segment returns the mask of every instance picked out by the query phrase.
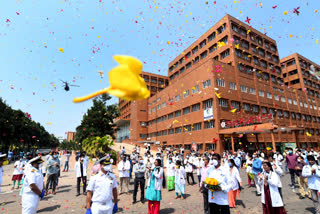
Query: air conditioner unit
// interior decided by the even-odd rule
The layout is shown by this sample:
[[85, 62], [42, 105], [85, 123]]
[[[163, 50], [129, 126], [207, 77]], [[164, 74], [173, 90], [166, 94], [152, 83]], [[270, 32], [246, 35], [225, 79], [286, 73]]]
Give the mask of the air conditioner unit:
[[147, 140], [151, 140], [151, 138], [147, 138]]

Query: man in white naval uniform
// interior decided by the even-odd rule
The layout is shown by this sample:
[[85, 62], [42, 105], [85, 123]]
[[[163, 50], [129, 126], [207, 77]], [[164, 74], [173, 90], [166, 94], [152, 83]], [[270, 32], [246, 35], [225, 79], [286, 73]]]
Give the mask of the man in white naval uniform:
[[39, 169], [39, 164], [43, 162], [43, 161], [39, 155], [38, 157], [31, 159], [28, 163], [32, 166], [28, 172], [26, 174], [24, 181], [23, 188], [24, 188], [22, 196], [22, 214], [34, 214], [37, 212], [37, 208], [40, 200], [44, 197], [45, 192], [43, 189], [44, 186], [43, 181], [43, 176], [40, 170]]
[[[117, 184], [115, 175], [111, 173], [112, 167], [110, 160], [105, 157], [99, 160], [101, 169], [97, 174], [91, 177], [87, 189], [87, 209], [86, 214], [111, 214], [116, 213], [118, 209], [117, 200], [118, 195], [117, 192], [117, 188], [118, 184]], [[112, 201], [112, 196], [114, 200], [114, 207]], [[92, 206], [91, 204], [92, 201]]]

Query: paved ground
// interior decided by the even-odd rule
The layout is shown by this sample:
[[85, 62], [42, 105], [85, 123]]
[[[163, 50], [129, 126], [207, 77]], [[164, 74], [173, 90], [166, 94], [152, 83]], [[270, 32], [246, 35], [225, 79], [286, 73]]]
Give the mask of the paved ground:
[[[40, 202], [38, 213], [57, 213], [61, 214], [66, 213], [85, 213], [85, 196], [75, 197], [76, 191], [76, 183], [75, 174], [73, 170], [74, 162], [74, 157], [71, 157], [71, 171], [67, 172], [63, 172], [59, 182], [59, 187], [56, 195], [49, 195]], [[163, 190], [160, 213], [165, 214], [175, 213], [179, 214], [194, 213], [198, 214], [203, 213], [203, 199], [198, 190], [198, 186], [186, 186], [187, 199], [185, 200], [175, 199], [175, 192]], [[0, 213], [16, 214], [21, 213], [21, 199], [18, 190], [11, 191], [11, 185], [9, 186], [13, 169], [12, 165], [4, 166], [4, 180], [2, 189], [3, 193], [0, 194]], [[309, 213], [313, 213], [313, 206], [312, 201], [308, 199], [300, 200], [298, 194], [298, 189], [296, 188], [294, 193], [288, 186], [289, 175], [282, 176], [284, 199], [288, 213], [294, 213], [298, 214]], [[231, 210], [231, 213], [262, 213], [260, 198], [255, 195], [255, 188], [248, 188], [246, 177], [242, 169], [241, 174], [245, 188], [240, 194], [240, 198], [237, 202], [237, 208]], [[147, 203], [143, 204], [140, 202], [134, 205], [131, 204], [132, 200], [132, 194], [130, 195], [120, 195], [118, 204], [120, 211], [119, 213], [131, 213], [142, 214], [147, 213]], [[132, 182], [129, 189], [133, 190], [133, 184]], [[138, 194], [138, 200], [140, 197], [139, 192]]]

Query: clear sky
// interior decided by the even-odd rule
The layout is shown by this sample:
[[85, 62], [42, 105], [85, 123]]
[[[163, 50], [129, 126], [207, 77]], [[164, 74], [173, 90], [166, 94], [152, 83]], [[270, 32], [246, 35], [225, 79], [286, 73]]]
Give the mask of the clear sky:
[[[65, 132], [74, 130], [80, 124], [82, 116], [91, 105], [91, 101], [79, 104], [72, 103], [72, 98], [85, 95], [109, 86], [107, 72], [117, 64], [112, 60], [112, 55], [121, 54], [135, 56], [144, 62], [144, 71], [166, 75], [169, 62], [179, 54], [227, 13], [243, 21], [249, 17], [252, 26], [262, 32], [266, 32], [268, 36], [276, 40], [281, 58], [291, 54], [297, 52], [320, 65], [320, 30], [320, 0], [242, 0], [238, 1], [228, 0], [207, 1], [203, 0], [159, 0], [155, 1], [147, 0], [21, 0], [7, 1], [1, 3], [0, 12], [0, 96], [11, 106], [16, 109], [20, 109], [31, 114], [33, 120], [38, 121], [43, 124], [48, 131], [58, 136], [65, 136]], [[61, 79], [81, 87], [71, 87], [69, 92], [64, 91]], [[293, 10], [299, 6], [299, 17]], [[100, 77], [98, 71], [104, 71], [104, 78]], [[109, 104], [117, 102], [117, 98], [113, 98]], [[58, 48], [64, 49], [63, 54]]]

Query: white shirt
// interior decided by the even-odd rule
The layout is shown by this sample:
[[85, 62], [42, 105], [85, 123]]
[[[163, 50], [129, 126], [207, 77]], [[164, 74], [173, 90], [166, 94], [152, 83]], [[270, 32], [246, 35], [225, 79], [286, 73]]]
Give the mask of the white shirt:
[[175, 168], [176, 170], [175, 165], [174, 163], [169, 163], [166, 165], [167, 169], [167, 174], [165, 175], [170, 176], [175, 176]]
[[[81, 177], [81, 167], [79, 159], [75, 164], [74, 171], [75, 169], [76, 177]], [[82, 175], [83, 173], [83, 177], [87, 176], [87, 170], [85, 166], [84, 162], [84, 160], [82, 165], [83, 165], [82, 171], [83, 169]]]
[[125, 163], [124, 164], [123, 160], [121, 160], [118, 166], [119, 173], [119, 177], [129, 177], [130, 163], [127, 159]]
[[[197, 168], [197, 175], [201, 175], [201, 170], [204, 165], [204, 161], [200, 159], [201, 160], [198, 159], [195, 163], [195, 164]], [[198, 168], [199, 167], [201, 168]]]
[[39, 189], [41, 192], [43, 189], [43, 176], [41, 172], [37, 169], [33, 167], [30, 168], [32, 169], [28, 172], [27, 173], [24, 179], [23, 190], [23, 194], [30, 193], [36, 194], [31, 190], [30, 186], [31, 184], [35, 184]]
[[284, 159], [282, 155], [280, 154], [274, 154], [273, 158], [275, 159], [277, 164], [280, 166], [282, 166], [282, 162], [280, 162]]
[[193, 168], [191, 164], [190, 163], [186, 163], [188, 164], [185, 166], [185, 171], [188, 173], [192, 173], [193, 172]]
[[250, 164], [252, 165], [253, 161], [251, 159], [250, 161], [248, 157], [246, 160], [247, 167], [246, 170], [247, 173], [252, 173], [252, 166], [247, 165]]
[[258, 185], [262, 186], [261, 187], [261, 201], [264, 205], [265, 204], [265, 200], [264, 183], [264, 176], [268, 174], [268, 178], [267, 182], [269, 185], [270, 194], [272, 205], [272, 207], [281, 207], [283, 206], [283, 202], [279, 193], [278, 186], [279, 180], [278, 182], [278, 177], [276, 173], [271, 171], [270, 172], [269, 174], [264, 171], [263, 173], [262, 171], [262, 180], [260, 177], [258, 180]]
[[183, 185], [185, 184], [186, 174], [184, 168], [185, 167], [180, 166], [180, 168], [175, 171], [175, 184]]
[[228, 194], [228, 193], [232, 188], [232, 181], [230, 173], [227, 168], [224, 168], [220, 166], [218, 169], [215, 169], [215, 167], [211, 167], [208, 171], [207, 177], [210, 178], [215, 178], [219, 183], [222, 190], [223, 191], [213, 191], [215, 192], [208, 191], [208, 199], [209, 203], [214, 203], [220, 205], [229, 205]]
[[85, 155], [84, 160], [83, 162], [86, 169], [88, 168], [89, 160], [88, 156], [86, 156]]
[[103, 172], [99, 171], [99, 173], [91, 177], [89, 183], [86, 190], [94, 192], [93, 193], [92, 202], [106, 203], [112, 201], [112, 196], [113, 196], [112, 192], [114, 188], [117, 188], [118, 184], [117, 184], [115, 175], [111, 173], [104, 174]]
[[235, 165], [232, 169], [231, 177], [232, 179], [232, 190], [236, 190], [239, 189], [239, 183], [241, 183], [242, 182], [239, 172], [238, 168]]
[[19, 160], [20, 161], [16, 161], [14, 164], [15, 168], [14, 167], [13, 175], [18, 175], [23, 174], [23, 168], [25, 163], [24, 162]]
[[[316, 190], [320, 191], [320, 175], [319, 166], [318, 166], [315, 164], [311, 166], [309, 165], [305, 165], [302, 170], [302, 176], [308, 178], [308, 185], [309, 189]], [[311, 170], [313, 169], [317, 170], [313, 176]]]

